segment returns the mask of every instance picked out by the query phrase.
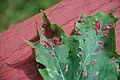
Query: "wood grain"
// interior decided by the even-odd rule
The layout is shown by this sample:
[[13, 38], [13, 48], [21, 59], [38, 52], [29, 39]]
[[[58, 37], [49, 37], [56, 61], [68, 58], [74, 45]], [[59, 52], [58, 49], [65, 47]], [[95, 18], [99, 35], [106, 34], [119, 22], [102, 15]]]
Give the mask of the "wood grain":
[[[36, 64], [34, 58], [34, 50], [31, 49], [23, 40], [23, 38], [27, 40], [36, 41], [38, 38], [36, 27], [40, 27], [41, 26], [40, 22], [41, 18], [41, 13], [38, 14], [20, 23], [5, 31], [1, 33], [0, 34], [0, 80], [40, 80], [40, 77], [38, 73], [36, 68]], [[46, 12], [48, 16], [52, 23], [56, 23], [63, 27], [67, 34], [69, 34], [73, 28], [75, 22], [83, 12], [89, 15], [90, 15], [100, 10], [105, 11], [103, 12], [108, 12], [114, 8], [116, 6], [117, 6], [117, 10], [115, 14], [114, 15], [120, 19], [120, 0], [64, 0], [62, 1], [56, 5], [46, 10]], [[120, 30], [120, 20], [119, 20], [116, 25], [116, 38], [117, 48], [117, 52], [120, 52]], [[35, 21], [39, 22], [38, 23], [37, 26]]]

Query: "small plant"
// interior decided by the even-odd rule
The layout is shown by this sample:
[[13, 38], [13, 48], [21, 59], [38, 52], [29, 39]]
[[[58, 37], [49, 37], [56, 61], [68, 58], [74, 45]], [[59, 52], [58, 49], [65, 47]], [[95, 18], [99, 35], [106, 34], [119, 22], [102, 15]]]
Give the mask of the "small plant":
[[101, 12], [101, 11], [91, 16], [87, 16], [84, 13], [76, 23], [74, 28], [70, 36], [66, 35], [63, 29], [56, 24], [51, 24], [44, 12], [43, 10], [42, 12], [42, 28], [38, 30], [39, 34], [40, 40], [34, 43], [30, 42], [28, 42], [29, 45], [35, 49], [36, 54], [35, 58], [37, 62], [45, 66], [45, 68], [43, 69], [38, 68], [39, 64], [37, 66], [38, 70], [42, 76], [44, 80], [120, 80], [118, 79], [119, 73], [119, 57], [116, 52], [115, 27], [115, 23], [116, 23], [118, 19], [113, 16], [112, 14], [108, 14]]

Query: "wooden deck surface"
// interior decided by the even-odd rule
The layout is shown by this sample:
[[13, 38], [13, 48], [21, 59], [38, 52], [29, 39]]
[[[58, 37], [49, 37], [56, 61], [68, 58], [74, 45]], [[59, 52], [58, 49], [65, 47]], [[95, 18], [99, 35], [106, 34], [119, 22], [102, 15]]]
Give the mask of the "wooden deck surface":
[[[35, 41], [39, 38], [38, 37], [36, 29], [36, 24], [35, 19], [38, 23], [37, 27], [38, 26], [40, 26], [41, 13], [38, 14], [26, 20], [7, 30], [1, 33], [0, 34], [0, 80], [40, 80], [40, 77], [38, 73], [36, 68], [36, 64], [34, 58], [34, 52], [23, 40], [23, 38], [27, 40]], [[116, 6], [117, 6], [117, 10], [115, 14], [114, 15], [118, 18], [120, 19], [120, 0], [62, 0], [61, 2], [54, 6], [46, 10], [46, 12], [48, 16], [52, 23], [56, 23], [63, 27], [67, 34], [69, 34], [73, 28], [75, 22], [79, 17], [81, 14], [83, 10], [84, 12], [85, 13], [90, 15], [100, 10], [105, 11], [103, 12], [108, 12]], [[116, 25], [116, 34], [117, 52], [119, 52], [120, 54], [120, 20], [119, 20]]]

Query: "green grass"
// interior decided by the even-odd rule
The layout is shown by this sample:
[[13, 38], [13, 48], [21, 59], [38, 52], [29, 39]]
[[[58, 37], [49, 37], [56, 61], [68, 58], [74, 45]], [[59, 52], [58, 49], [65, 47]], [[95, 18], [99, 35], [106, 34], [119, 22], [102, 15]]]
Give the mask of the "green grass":
[[0, 31], [5, 31], [3, 30], [9, 29], [7, 28], [18, 23], [23, 20], [32, 16], [40, 12], [40, 9], [44, 9], [43, 10], [55, 4], [61, 0], [0, 0]]

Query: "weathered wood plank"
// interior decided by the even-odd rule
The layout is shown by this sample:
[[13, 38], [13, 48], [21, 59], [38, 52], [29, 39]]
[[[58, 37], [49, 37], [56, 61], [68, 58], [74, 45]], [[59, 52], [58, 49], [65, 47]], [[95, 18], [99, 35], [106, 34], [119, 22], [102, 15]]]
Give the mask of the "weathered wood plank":
[[[0, 80], [39, 80], [39, 78], [40, 78], [35, 65], [36, 64], [34, 59], [33, 50], [21, 39], [24, 39], [22, 38], [33, 41], [38, 39], [37, 38], [36, 26], [40, 26], [41, 25], [40, 23], [41, 13], [31, 17], [31, 18], [20, 23], [4, 32], [0, 33], [0, 76], [2, 76], [2, 78]], [[95, 11], [101, 10], [105, 12], [109, 12], [112, 9], [117, 5], [120, 7], [120, 1], [118, 0], [64, 0], [62, 1], [56, 5], [46, 10], [46, 12], [51, 21], [60, 25], [63, 27], [67, 34], [69, 34], [73, 28], [75, 22], [79, 17], [83, 10], [86, 14], [91, 14], [97, 12]], [[120, 21], [118, 21], [116, 29], [117, 41], [117, 51], [120, 52], [120, 30]], [[120, 8], [118, 8], [116, 13], [115, 14], [117, 18], [118, 16], [120, 20]], [[36, 25], [35, 19], [38, 23], [38, 25]]]

